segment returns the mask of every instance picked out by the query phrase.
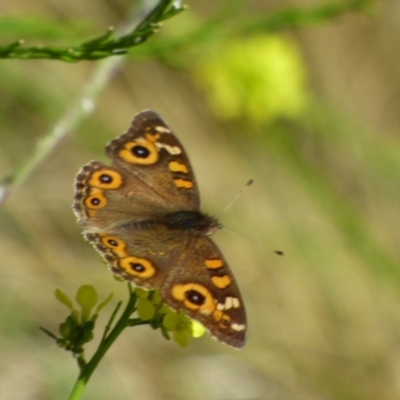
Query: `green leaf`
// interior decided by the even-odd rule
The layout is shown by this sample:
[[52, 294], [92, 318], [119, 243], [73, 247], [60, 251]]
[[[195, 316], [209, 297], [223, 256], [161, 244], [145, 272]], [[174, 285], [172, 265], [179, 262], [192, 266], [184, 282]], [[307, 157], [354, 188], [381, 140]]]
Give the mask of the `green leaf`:
[[114, 32], [115, 31], [114, 27], [109, 27], [106, 33], [98, 37], [85, 42], [80, 45], [79, 47], [85, 48], [89, 48], [94, 47], [99, 44], [108, 40]]
[[71, 321], [71, 325], [79, 325], [79, 318], [80, 314], [78, 310], [73, 310], [69, 317], [67, 317], [67, 321]]
[[59, 325], [59, 332], [62, 337], [66, 339], [69, 339], [71, 334], [71, 328], [70, 324], [64, 322]]
[[55, 296], [58, 301], [66, 306], [67, 306], [72, 312], [74, 308], [72, 300], [64, 293], [59, 289], [56, 289], [55, 292]]
[[163, 336], [166, 340], [170, 340], [170, 336], [168, 330], [163, 326], [159, 327], [161, 328], [161, 332]]
[[182, 347], [188, 347], [188, 346], [190, 342], [190, 337], [187, 331], [174, 331], [174, 340]]
[[165, 314], [169, 312], [176, 312], [174, 311], [169, 307], [167, 305], [163, 304], [161, 308], [159, 309], [159, 313], [161, 314]]
[[91, 331], [86, 331], [82, 336], [82, 341], [83, 343], [87, 343], [93, 340], [94, 336], [93, 332]]
[[155, 308], [152, 302], [145, 298], [138, 297], [137, 306], [137, 310], [139, 317], [143, 320], [149, 320], [154, 317], [155, 312]]
[[151, 292], [151, 300], [153, 303], [153, 304], [157, 305], [162, 302], [160, 292], [158, 289]]
[[190, 318], [181, 310], [179, 310], [178, 315], [178, 319], [176, 327], [176, 330], [183, 331], [188, 331], [188, 333], [191, 333], [191, 328], [192, 322]]
[[142, 288], [137, 287], [135, 290], [135, 292], [139, 298], [144, 298], [144, 299], [148, 298], [150, 292], [149, 291]]
[[175, 331], [176, 329], [179, 318], [177, 313], [170, 309], [168, 309], [166, 315], [164, 316], [162, 324], [163, 324], [164, 328], [171, 331]]
[[89, 285], [82, 285], [78, 290], [76, 295], [76, 299], [77, 303], [81, 306], [81, 321], [84, 322], [88, 320], [92, 309], [96, 304], [98, 300], [98, 296], [96, 290], [93, 286]]

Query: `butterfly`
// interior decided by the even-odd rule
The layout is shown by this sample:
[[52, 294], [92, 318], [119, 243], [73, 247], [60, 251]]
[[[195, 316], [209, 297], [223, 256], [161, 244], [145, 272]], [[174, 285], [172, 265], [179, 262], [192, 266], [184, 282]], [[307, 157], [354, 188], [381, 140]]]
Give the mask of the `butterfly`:
[[104, 150], [111, 160], [111, 166], [94, 160], [83, 167], [76, 176], [73, 209], [86, 238], [102, 256], [113, 273], [137, 286], [150, 290], [159, 289], [163, 302], [175, 310], [182, 310], [191, 318], [203, 324], [216, 339], [235, 348], [243, 348], [246, 338], [246, 317], [244, 304], [233, 275], [221, 252], [209, 236], [222, 228], [218, 221], [200, 211], [200, 198], [194, 174], [186, 152], [174, 133], [156, 113], [148, 110], [137, 114], [127, 132], [111, 141]]

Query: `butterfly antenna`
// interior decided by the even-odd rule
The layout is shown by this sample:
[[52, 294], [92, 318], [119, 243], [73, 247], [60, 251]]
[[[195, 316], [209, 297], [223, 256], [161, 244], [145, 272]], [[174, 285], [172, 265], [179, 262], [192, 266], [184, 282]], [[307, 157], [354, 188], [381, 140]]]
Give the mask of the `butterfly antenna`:
[[[247, 235], [228, 226], [224, 225], [223, 227], [230, 230], [243, 237], [244, 237], [252, 242], [262, 246], [263, 247], [269, 250], [270, 250], [270, 248], [262, 243], [248, 236]], [[283, 256], [284, 254], [284, 252], [280, 250], [275, 250], [273, 251], [276, 255]]]
[[[217, 219], [219, 219], [221, 215], [225, 213], [234, 203], [241, 195], [250, 186], [254, 183], [254, 179], [250, 179], [246, 184], [234, 197], [223, 210], [218, 216]], [[265, 248], [270, 249], [262, 243], [246, 235], [241, 232], [234, 229], [225, 225], [223, 225], [223, 227], [232, 231], [240, 235], [241, 236], [246, 238], [252, 242], [262, 246]], [[283, 251], [277, 250], [273, 252], [278, 255], [282, 256], [284, 255]]]
[[252, 185], [254, 181], [253, 179], [250, 179], [246, 184], [235, 196], [227, 205], [219, 215], [218, 215], [216, 219], [219, 219], [221, 215], [225, 213], [234, 203], [241, 195], [244, 191], [248, 189], [248, 187]]

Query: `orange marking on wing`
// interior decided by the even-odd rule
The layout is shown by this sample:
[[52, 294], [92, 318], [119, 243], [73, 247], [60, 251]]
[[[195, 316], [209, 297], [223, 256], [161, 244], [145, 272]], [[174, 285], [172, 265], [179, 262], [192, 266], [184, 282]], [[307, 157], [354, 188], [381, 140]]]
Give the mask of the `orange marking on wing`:
[[[212, 295], [209, 290], [205, 287], [199, 284], [193, 283], [187, 283], [189, 284], [176, 285], [172, 287], [171, 293], [174, 299], [178, 301], [183, 303], [185, 307], [191, 310], [197, 310], [204, 314], [212, 314], [215, 309], [215, 303]], [[197, 304], [190, 299], [190, 295], [194, 293], [202, 297], [201, 302]]]
[[[150, 165], [154, 164], [158, 161], [159, 157], [158, 151], [153, 142], [144, 140], [142, 141], [135, 141], [127, 142], [122, 150], [119, 151], [118, 155], [125, 161], [132, 164]], [[149, 154], [145, 157], [141, 157], [135, 156], [132, 150], [139, 146], [143, 147], [148, 150]]]
[[223, 275], [225, 276], [212, 276], [211, 279], [212, 282], [217, 288], [222, 289], [223, 289], [230, 285], [231, 281], [230, 277], [227, 275]]
[[181, 172], [187, 174], [189, 171], [188, 167], [184, 164], [180, 163], [176, 161], [170, 161], [168, 165], [170, 171], [175, 172]]
[[156, 270], [152, 263], [148, 260], [141, 258], [133, 256], [129, 256], [119, 260], [118, 265], [127, 273], [131, 275], [146, 279], [150, 278], [156, 274]]
[[204, 261], [206, 267], [210, 269], [217, 269], [222, 267], [223, 265], [223, 261], [220, 259], [206, 259], [205, 262]]
[[187, 180], [181, 179], [174, 179], [174, 181], [175, 185], [179, 188], [190, 189], [193, 187], [193, 182]]

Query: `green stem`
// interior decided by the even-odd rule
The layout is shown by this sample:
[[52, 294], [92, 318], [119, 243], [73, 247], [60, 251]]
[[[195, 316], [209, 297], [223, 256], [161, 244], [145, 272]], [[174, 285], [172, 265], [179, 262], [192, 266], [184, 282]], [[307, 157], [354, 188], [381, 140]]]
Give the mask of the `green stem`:
[[[77, 380], [70, 394], [69, 400], [79, 400], [86, 386], [86, 385], [97, 366], [107, 351], [125, 328], [133, 325], [129, 319], [132, 313], [136, 311], [135, 305], [136, 303], [137, 297], [135, 293], [131, 293], [129, 300], [122, 315], [107, 337], [103, 339], [99, 347], [91, 359], [81, 371]], [[143, 321], [138, 321], [137, 325], [143, 324]]]

